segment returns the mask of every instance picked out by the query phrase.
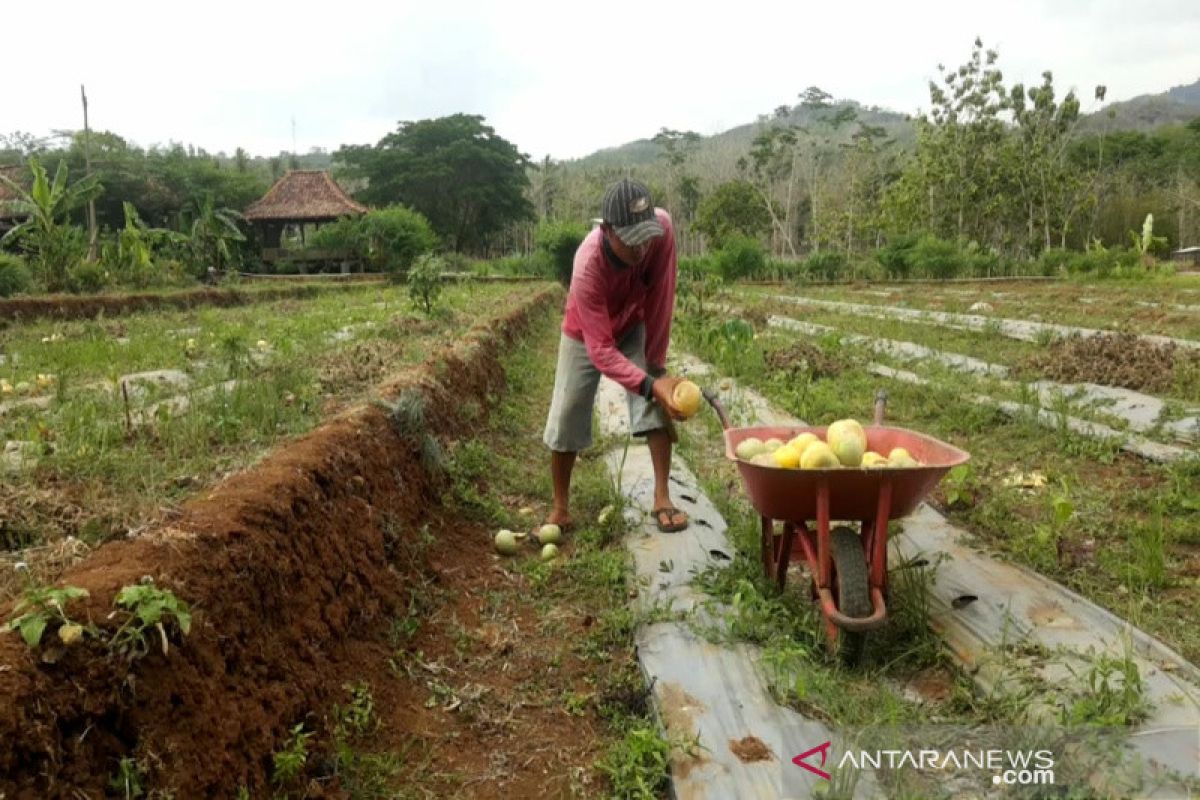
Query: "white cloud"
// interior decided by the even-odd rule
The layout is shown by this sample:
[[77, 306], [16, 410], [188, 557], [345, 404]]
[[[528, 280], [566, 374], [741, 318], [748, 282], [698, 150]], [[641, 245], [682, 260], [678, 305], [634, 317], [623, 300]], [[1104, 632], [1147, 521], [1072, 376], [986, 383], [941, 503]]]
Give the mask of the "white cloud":
[[709, 9], [697, 3], [667, 2], [605, 7], [546, 0], [502, 4], [453, 0], [380, 4], [369, 2], [127, 2], [119, 8], [73, 0], [55, 5], [59, 31], [50, 35], [46, 10], [26, 4], [5, 10], [6, 27], [39, 35], [5, 35], [5, 62], [24, 79], [8, 82], [0, 115], [0, 132], [23, 130], [38, 133], [80, 125], [78, 84], [87, 83], [93, 124], [145, 145], [173, 140], [229, 152], [239, 145], [263, 155], [291, 148], [293, 116], [298, 150], [377, 141], [400, 121], [460, 112], [483, 114], [499, 133], [533, 156], [575, 157], [671, 127], [713, 133], [792, 101], [810, 83], [837, 95], [910, 113], [927, 104], [926, 84], [940, 62], [952, 67], [965, 61], [976, 34], [998, 49], [1006, 81], [1036, 82], [1045, 68], [1053, 71], [1061, 93], [1074, 86], [1089, 109], [1095, 83], [1107, 84], [1111, 101], [1200, 79], [1200, 6], [1192, 0], [1150, 0], [1136, 5], [1118, 0], [1021, 0], [1000, 5], [956, 2], [799, 4], [746, 0]]

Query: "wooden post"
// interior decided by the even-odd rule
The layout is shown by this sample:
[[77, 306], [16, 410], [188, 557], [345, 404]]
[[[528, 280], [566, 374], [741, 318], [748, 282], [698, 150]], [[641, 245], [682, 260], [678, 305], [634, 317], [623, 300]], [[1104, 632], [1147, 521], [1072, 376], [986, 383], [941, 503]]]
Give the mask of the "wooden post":
[[[87, 217], [89, 234], [87, 260], [91, 262], [95, 261], [97, 257], [98, 234], [96, 217], [95, 202], [94, 197], [88, 200]], [[91, 176], [90, 147], [90, 130], [88, 120], [88, 104], [84, 85], [81, 84], [81, 96], [84, 120], [84, 141], [85, 177]]]

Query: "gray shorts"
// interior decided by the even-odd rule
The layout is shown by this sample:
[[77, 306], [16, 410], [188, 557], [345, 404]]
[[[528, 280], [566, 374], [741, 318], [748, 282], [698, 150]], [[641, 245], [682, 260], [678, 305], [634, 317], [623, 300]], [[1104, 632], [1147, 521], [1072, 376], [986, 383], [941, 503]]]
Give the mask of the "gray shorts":
[[[586, 449], [592, 445], [592, 416], [595, 396], [601, 375], [591, 361], [584, 344], [563, 334], [560, 340], [552, 400], [543, 439], [544, 443], [552, 450], [558, 452], [578, 452]], [[637, 394], [626, 392], [632, 434], [639, 435], [664, 428], [666, 422], [660, 407]], [[640, 323], [624, 335], [617, 345], [621, 352], [640, 368], [646, 369], [645, 348], [645, 326]]]

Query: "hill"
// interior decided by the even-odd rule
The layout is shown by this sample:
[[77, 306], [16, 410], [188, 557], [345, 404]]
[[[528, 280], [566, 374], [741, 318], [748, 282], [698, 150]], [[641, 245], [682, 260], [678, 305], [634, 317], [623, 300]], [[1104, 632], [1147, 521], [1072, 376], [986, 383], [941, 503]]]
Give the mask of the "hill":
[[[1200, 116], [1200, 79], [1192, 83], [1174, 87], [1157, 94], [1147, 94], [1111, 104], [1083, 118], [1080, 127], [1085, 133], [1102, 129], [1149, 131], [1165, 125], [1186, 122]], [[757, 121], [740, 125], [718, 134], [701, 138], [696, 154], [698, 160], [710, 163], [731, 161], [747, 152], [760, 125], [771, 122], [810, 126], [815, 122], [813, 110], [797, 105], [789, 109], [785, 118], [778, 120], [772, 115], [763, 115]], [[661, 149], [648, 137], [614, 147], [604, 149], [568, 163], [578, 168], [599, 170], [654, 164]], [[912, 142], [916, 135], [911, 116], [873, 106], [864, 106], [852, 100], [841, 100], [833, 108], [852, 108], [863, 123], [883, 128], [888, 136], [902, 146]], [[857, 128], [852, 124], [844, 129], [846, 136]]]
[[1184, 123], [1200, 116], [1200, 79], [1190, 84], [1177, 86], [1160, 93], [1140, 95], [1125, 101], [1115, 102], [1089, 115], [1084, 119], [1082, 129], [1094, 131], [1106, 126], [1110, 130], [1122, 130], [1149, 131], [1169, 124]]

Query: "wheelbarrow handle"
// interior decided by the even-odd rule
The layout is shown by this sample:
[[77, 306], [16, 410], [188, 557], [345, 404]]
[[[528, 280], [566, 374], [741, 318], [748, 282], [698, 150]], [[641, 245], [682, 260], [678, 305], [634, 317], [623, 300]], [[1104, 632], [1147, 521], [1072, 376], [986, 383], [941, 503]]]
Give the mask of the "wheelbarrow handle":
[[731, 426], [728, 416], [725, 410], [719, 400], [716, 393], [710, 389], [702, 389], [702, 395], [708, 403], [712, 406], [718, 417], [722, 425], [723, 429], [728, 430]]
[[874, 414], [873, 425], [880, 426], [883, 424], [885, 409], [888, 398], [887, 392], [883, 389], [879, 389], [876, 393], [874, 407]]

